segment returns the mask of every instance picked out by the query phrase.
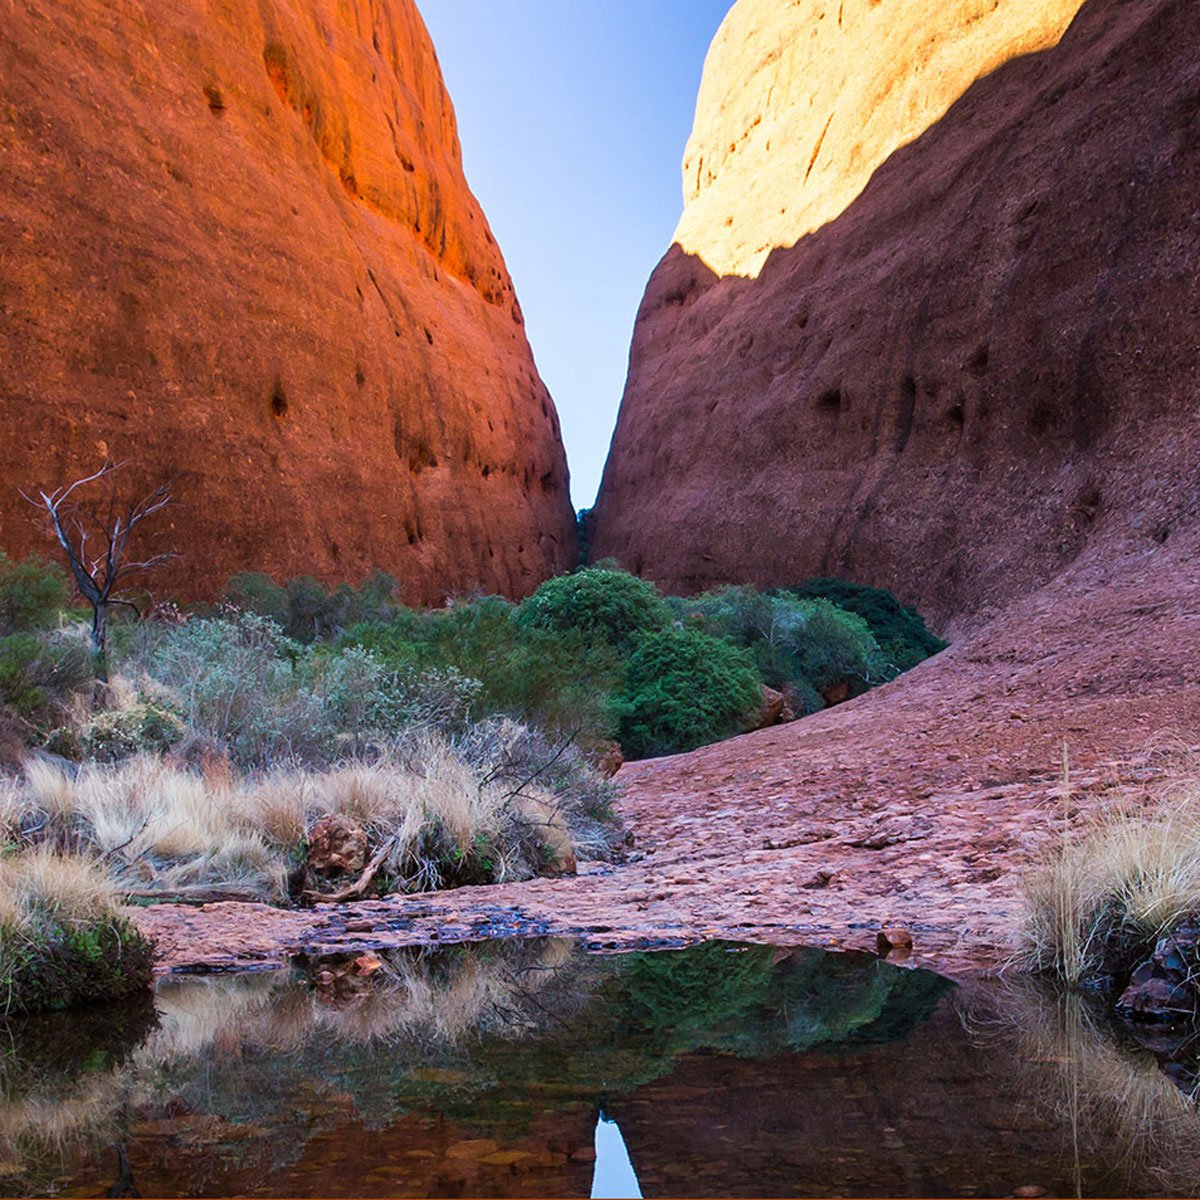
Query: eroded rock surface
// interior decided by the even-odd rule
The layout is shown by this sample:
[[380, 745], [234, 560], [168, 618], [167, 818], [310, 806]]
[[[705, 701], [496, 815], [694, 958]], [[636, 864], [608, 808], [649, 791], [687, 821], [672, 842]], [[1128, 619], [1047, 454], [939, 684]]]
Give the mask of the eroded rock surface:
[[1017, 55], [1047, 49], [1061, 37], [1084, 0], [949, 0], [936, 4], [881, 5], [878, 0], [738, 0], [716, 34], [706, 60], [693, 129], [683, 161], [685, 208], [673, 240], [719, 275], [756, 275], [772, 249], [790, 246], [841, 213], [859, 195], [877, 166], [940, 119], [970, 85]]
[[379, 567], [401, 577], [408, 601], [431, 601], [474, 585], [517, 595], [574, 561], [574, 533], [556, 413], [532, 362], [517, 301], [499, 249], [464, 179], [455, 120], [432, 46], [412, 0], [235, 0], [215, 6], [195, 0], [16, 0], [0, 23], [0, 333], [0, 547], [18, 554], [46, 544], [17, 497], [17, 488], [63, 482], [109, 458], [130, 461], [130, 485], [173, 478], [179, 503], [157, 537], [181, 556], [156, 586], [180, 596], [212, 596], [237, 569], [354, 580]]
[[[1087, 549], [1130, 535], [1148, 552], [1196, 519], [1193, 424], [1200, 364], [1193, 350], [1200, 306], [1200, 254], [1195, 197], [1200, 186], [1200, 8], [1183, 0], [1087, 1], [1058, 41], [1075, 3], [872, 5], [831, 3], [776, 4], [739, 0], [711, 52], [687, 164], [689, 201], [678, 238], [652, 276], [637, 320], [626, 392], [594, 519], [593, 550], [682, 591], [727, 581], [785, 584], [831, 574], [889, 587], [953, 632], [1038, 587]], [[913, 141], [902, 144], [975, 75], [982, 76]], [[757, 255], [776, 245], [755, 279], [719, 273], [756, 270]], [[968, 26], [967, 9], [989, 10]]]

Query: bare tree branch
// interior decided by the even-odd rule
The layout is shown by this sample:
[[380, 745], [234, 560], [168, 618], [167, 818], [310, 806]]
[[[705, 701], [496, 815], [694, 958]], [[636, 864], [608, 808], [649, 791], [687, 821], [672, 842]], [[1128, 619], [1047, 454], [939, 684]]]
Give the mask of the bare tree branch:
[[[20, 496], [48, 516], [54, 536], [62, 550], [78, 590], [93, 609], [92, 643], [100, 660], [102, 678], [106, 673], [104, 662], [108, 607], [116, 603], [140, 612], [134, 603], [119, 596], [117, 591], [132, 575], [153, 571], [175, 557], [171, 551], [130, 562], [125, 559], [126, 546], [134, 529], [173, 501], [169, 485], [163, 484], [123, 509], [119, 507], [114, 475], [126, 464], [106, 461], [98, 471], [52, 491], [38, 490], [36, 499], [22, 490]], [[79, 489], [102, 480], [108, 481], [107, 503], [100, 508], [82, 506], [74, 497]], [[89, 551], [89, 540], [96, 533], [104, 549], [93, 556]]]

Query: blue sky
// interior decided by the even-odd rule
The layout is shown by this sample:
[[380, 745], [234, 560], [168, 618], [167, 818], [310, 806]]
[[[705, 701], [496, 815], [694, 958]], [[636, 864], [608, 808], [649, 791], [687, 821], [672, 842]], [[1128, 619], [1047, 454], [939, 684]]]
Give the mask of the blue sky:
[[680, 164], [691, 125], [704, 57], [731, 0], [418, 0], [457, 112], [467, 177], [489, 220], [515, 283], [538, 367], [557, 404], [570, 463], [575, 507], [590, 505], [597, 489], [624, 382], [633, 320], [649, 274], [668, 246], [682, 206]]

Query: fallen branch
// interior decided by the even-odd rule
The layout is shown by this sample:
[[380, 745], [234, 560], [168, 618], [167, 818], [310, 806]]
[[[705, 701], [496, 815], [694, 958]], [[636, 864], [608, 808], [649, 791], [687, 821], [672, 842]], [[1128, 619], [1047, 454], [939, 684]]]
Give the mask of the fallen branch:
[[325, 893], [313, 890], [306, 890], [302, 897], [315, 902], [338, 903], [361, 897], [370, 885], [383, 862], [392, 849], [396, 839], [392, 837], [387, 839], [373, 857], [357, 880], [352, 884], [337, 892]]

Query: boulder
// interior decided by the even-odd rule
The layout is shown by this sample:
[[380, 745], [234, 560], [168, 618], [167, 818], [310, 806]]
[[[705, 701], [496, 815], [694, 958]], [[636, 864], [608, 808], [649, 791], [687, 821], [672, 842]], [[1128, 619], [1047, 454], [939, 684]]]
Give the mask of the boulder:
[[367, 835], [361, 824], [353, 818], [341, 813], [321, 815], [308, 835], [308, 847], [307, 865], [310, 871], [327, 878], [343, 874], [360, 874], [365, 868], [370, 853]]

